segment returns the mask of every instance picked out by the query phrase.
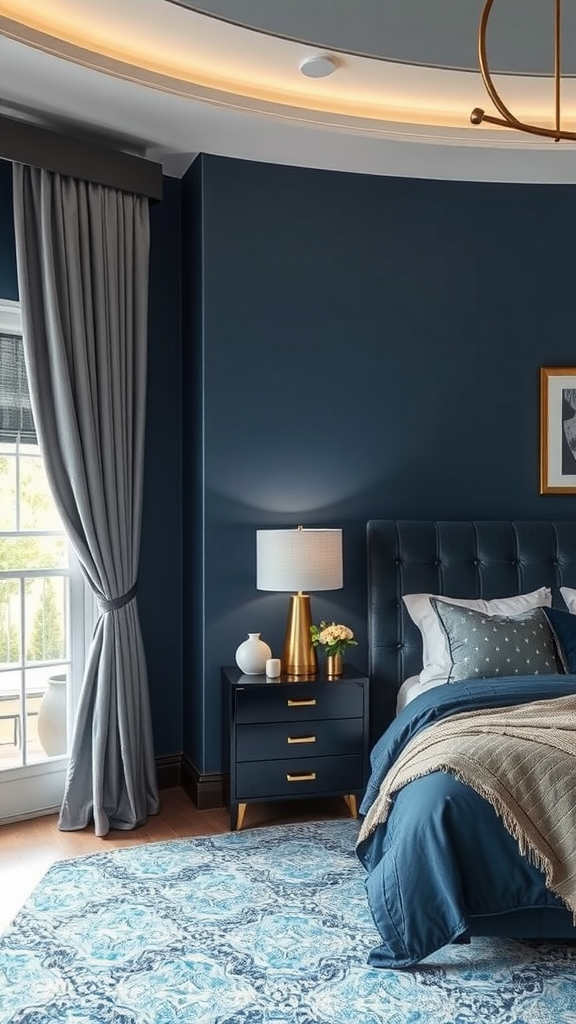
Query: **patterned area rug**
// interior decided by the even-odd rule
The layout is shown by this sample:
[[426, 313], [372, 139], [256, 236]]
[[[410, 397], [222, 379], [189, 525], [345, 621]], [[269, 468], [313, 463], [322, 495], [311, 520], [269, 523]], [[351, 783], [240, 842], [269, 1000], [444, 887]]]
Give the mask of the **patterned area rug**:
[[569, 946], [477, 939], [469, 946], [449, 946], [414, 970], [398, 972], [367, 967], [367, 955], [379, 941], [364, 895], [364, 871], [353, 852], [359, 824], [346, 820], [264, 828], [207, 838], [178, 840], [103, 853], [57, 863], [51, 868], [0, 941], [0, 1022], [14, 1024], [417, 1024], [573, 1024], [576, 1020], [576, 949]]

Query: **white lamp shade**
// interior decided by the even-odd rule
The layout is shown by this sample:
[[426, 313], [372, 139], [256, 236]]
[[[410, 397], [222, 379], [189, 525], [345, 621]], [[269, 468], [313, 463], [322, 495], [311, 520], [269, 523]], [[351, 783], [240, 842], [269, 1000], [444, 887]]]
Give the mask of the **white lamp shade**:
[[339, 589], [343, 586], [342, 529], [299, 529], [257, 530], [257, 589], [271, 591], [306, 592]]

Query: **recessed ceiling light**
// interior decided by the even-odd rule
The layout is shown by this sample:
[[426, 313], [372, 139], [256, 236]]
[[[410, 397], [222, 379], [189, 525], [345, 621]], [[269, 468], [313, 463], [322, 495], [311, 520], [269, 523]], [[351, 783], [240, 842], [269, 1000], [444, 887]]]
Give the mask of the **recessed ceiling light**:
[[336, 70], [337, 64], [335, 59], [329, 56], [314, 56], [304, 60], [300, 65], [300, 70], [305, 76], [313, 78], [320, 78], [325, 77], [331, 74]]

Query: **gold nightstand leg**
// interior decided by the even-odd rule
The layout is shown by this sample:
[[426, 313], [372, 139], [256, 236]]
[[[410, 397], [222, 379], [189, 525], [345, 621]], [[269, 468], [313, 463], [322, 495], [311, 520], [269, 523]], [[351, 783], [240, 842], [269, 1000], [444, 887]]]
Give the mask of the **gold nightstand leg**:
[[343, 798], [350, 811], [351, 816], [354, 818], [358, 818], [357, 805], [357, 801], [356, 796], [352, 794], [347, 794]]
[[240, 830], [242, 826], [247, 806], [247, 803], [238, 803], [238, 812], [237, 817], [236, 830]]

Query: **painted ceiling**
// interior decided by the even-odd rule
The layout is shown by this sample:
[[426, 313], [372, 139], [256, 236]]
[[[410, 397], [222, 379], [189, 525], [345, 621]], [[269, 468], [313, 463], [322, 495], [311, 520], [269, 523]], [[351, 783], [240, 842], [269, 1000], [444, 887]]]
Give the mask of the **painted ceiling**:
[[[198, 152], [349, 171], [479, 180], [574, 182], [576, 170], [575, 146], [488, 125], [471, 126], [469, 113], [478, 106], [493, 110], [479, 73], [475, 47], [483, 0], [77, 0], [75, 0], [0, 0], [0, 113], [102, 141], [161, 162], [167, 174], [182, 175]], [[493, 0], [488, 41], [490, 64], [507, 105], [522, 119], [552, 124], [553, 4], [550, 0]], [[567, 121], [576, 124], [576, 3], [564, 0], [562, 110]], [[300, 72], [303, 61], [321, 55], [331, 55], [337, 68], [329, 78], [309, 79]]]

